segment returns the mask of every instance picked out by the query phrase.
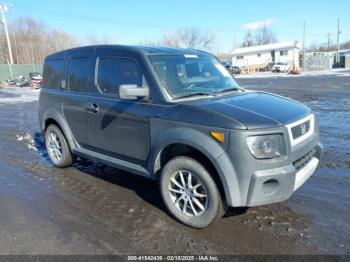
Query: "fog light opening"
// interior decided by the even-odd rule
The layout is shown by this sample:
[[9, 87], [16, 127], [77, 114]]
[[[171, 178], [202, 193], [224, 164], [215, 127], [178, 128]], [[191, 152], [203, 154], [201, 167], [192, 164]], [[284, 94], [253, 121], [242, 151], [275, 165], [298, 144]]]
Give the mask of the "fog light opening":
[[268, 194], [272, 194], [276, 192], [279, 186], [279, 184], [278, 180], [274, 179], [270, 179], [266, 181], [263, 184], [263, 193], [267, 195]]

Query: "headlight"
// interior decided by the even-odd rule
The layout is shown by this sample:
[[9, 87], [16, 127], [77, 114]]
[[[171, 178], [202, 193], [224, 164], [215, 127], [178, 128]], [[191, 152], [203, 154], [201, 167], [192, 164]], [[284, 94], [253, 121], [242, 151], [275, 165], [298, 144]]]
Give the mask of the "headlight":
[[256, 136], [248, 137], [247, 140], [248, 148], [255, 158], [260, 159], [268, 159], [275, 158], [281, 156], [282, 152], [282, 136], [280, 135], [266, 135], [264, 136]]

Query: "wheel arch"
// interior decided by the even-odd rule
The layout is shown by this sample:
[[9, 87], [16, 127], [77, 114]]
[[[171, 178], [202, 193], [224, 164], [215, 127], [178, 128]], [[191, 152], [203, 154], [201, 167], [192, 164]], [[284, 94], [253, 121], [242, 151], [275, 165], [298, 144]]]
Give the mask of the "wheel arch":
[[71, 150], [74, 150], [76, 147], [76, 143], [67, 123], [66, 122], [64, 118], [60, 113], [55, 110], [51, 109], [47, 110], [49, 111], [46, 111], [42, 118], [41, 128], [44, 133], [45, 131], [50, 124], [54, 124], [58, 126], [61, 130], [67, 141]]
[[[163, 166], [166, 164], [166, 160], [169, 160], [173, 157], [181, 155], [183, 152], [188, 153], [188, 149], [192, 154], [187, 154], [187, 156], [192, 157], [206, 166], [210, 172], [214, 172], [214, 179], [216, 183], [219, 183], [219, 188], [222, 192], [224, 198], [229, 206], [240, 206], [241, 200], [238, 180], [233, 166], [226, 153], [226, 150], [216, 141], [212, 137], [194, 129], [186, 128], [173, 128], [162, 132], [162, 135], [158, 135], [156, 140], [152, 147], [152, 155], [150, 159], [150, 168], [152, 176], [157, 179]], [[178, 151], [173, 154], [166, 156], [166, 155], [175, 148]]]

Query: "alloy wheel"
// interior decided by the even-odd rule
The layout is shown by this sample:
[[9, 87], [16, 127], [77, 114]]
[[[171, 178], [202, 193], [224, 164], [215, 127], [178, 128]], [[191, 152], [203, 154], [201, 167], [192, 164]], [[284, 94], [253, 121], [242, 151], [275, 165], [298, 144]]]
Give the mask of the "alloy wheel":
[[177, 210], [187, 217], [197, 217], [201, 215], [208, 209], [208, 205], [209, 199], [206, 188], [200, 179], [193, 173], [189, 171], [185, 170], [179, 170], [171, 176], [169, 181], [168, 188], [170, 198], [172, 202], [175, 206]]
[[57, 161], [60, 161], [62, 158], [62, 147], [58, 136], [55, 132], [51, 131], [48, 136], [48, 150], [51, 157], [53, 159]]

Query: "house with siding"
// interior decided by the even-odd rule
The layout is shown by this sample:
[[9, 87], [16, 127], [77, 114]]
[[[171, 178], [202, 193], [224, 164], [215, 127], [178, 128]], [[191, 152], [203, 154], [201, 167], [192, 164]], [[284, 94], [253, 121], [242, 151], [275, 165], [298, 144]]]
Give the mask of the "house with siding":
[[271, 69], [274, 64], [279, 63], [285, 63], [289, 64], [290, 68], [297, 70], [299, 69], [299, 59], [300, 49], [298, 41], [294, 41], [290, 42], [283, 42], [271, 44], [256, 46], [240, 48], [235, 49], [232, 54], [232, 65], [237, 66], [244, 69], [244, 68], [257, 70], [262, 69]]

